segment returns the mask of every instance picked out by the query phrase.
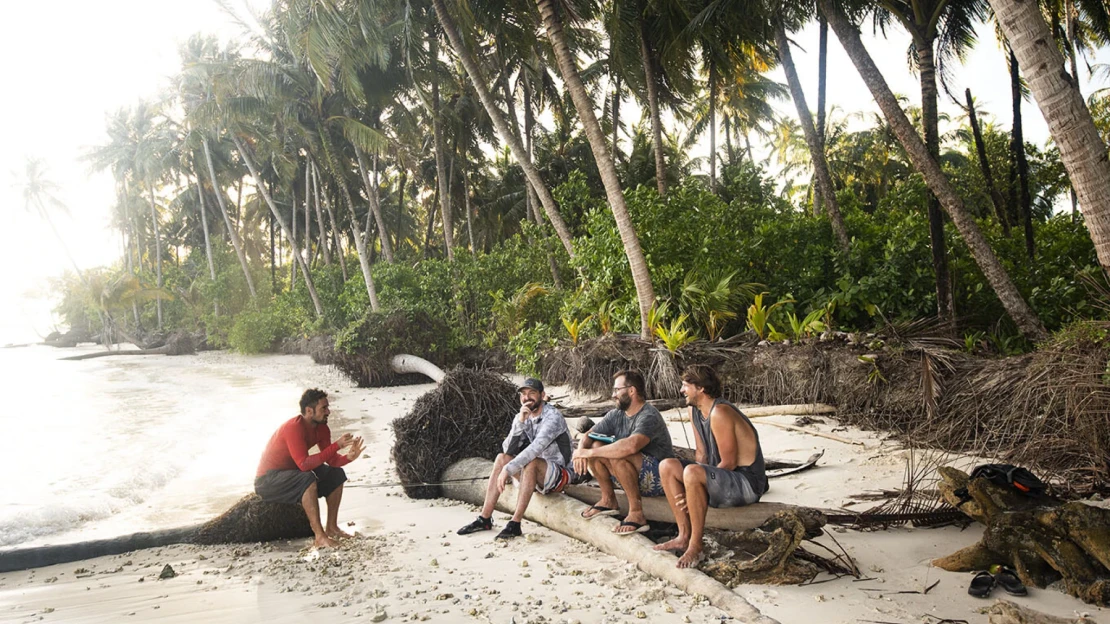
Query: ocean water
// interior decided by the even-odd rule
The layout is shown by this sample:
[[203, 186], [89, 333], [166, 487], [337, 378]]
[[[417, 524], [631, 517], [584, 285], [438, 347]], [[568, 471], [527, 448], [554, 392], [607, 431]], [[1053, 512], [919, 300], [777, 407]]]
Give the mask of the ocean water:
[[[313, 364], [307, 356], [243, 356], [215, 351], [194, 356], [122, 356], [79, 361], [58, 361], [63, 356], [102, 349], [92, 345], [75, 350], [36, 346], [0, 350], [0, 393], [6, 405], [0, 412], [0, 428], [7, 432], [6, 469], [0, 479], [0, 549], [91, 539], [191, 524], [209, 519], [252, 490], [255, 469], [263, 447], [279, 424], [296, 414], [298, 398], [305, 387], [318, 385], [330, 391], [350, 385], [339, 373]], [[333, 427], [344, 422], [344, 415], [333, 412]]]

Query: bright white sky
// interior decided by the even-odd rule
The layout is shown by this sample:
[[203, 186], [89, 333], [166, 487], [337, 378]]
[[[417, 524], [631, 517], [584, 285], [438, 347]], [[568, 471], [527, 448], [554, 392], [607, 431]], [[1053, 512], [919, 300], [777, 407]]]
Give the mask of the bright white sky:
[[[58, 215], [57, 225], [82, 268], [108, 264], [120, 256], [119, 236], [108, 228], [109, 208], [114, 201], [113, 183], [109, 173], [92, 174], [80, 157], [91, 147], [105, 142], [106, 115], [159, 92], [179, 67], [177, 46], [195, 32], [213, 33], [225, 40], [241, 30], [212, 0], [61, 0], [49, 3], [24, 2], [8, 3], [5, 19], [9, 27], [0, 42], [0, 58], [6, 59], [8, 94], [0, 103], [0, 117], [6, 121], [4, 149], [0, 151], [0, 206], [11, 235], [0, 250], [0, 293], [24, 293], [44, 285], [46, 276], [57, 275], [69, 266], [48, 228], [24, 210], [15, 182], [27, 155], [44, 159], [52, 179], [62, 187], [57, 196], [70, 208], [71, 216]], [[971, 86], [980, 105], [1007, 127], [1010, 122], [1010, 96], [1006, 65], [990, 28], [981, 27], [984, 39], [956, 75], [955, 90]], [[848, 112], [876, 109], [862, 82], [830, 32], [829, 104]], [[894, 91], [919, 101], [916, 79], [906, 68], [907, 37], [892, 29], [889, 41], [864, 38]], [[811, 109], [816, 105], [817, 26], [811, 25], [793, 38], [805, 50], [795, 49], [795, 58]], [[1041, 143], [1047, 138], [1047, 129], [1034, 103], [1025, 104], [1026, 140]], [[791, 102], [778, 105], [783, 114], [795, 115]], [[230, 0], [239, 9], [244, 1], [259, 5], [263, 0]], [[948, 102], [941, 107], [956, 117], [958, 111]], [[773, 77], [785, 83], [780, 70]], [[0, 312], [0, 327], [6, 320]]]

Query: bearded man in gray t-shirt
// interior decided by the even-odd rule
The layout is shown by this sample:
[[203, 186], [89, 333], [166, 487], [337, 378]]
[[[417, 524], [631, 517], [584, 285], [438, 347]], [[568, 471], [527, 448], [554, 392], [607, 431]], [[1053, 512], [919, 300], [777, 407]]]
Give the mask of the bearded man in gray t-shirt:
[[597, 478], [602, 494], [600, 501], [585, 511], [582, 516], [588, 519], [604, 515], [617, 515], [619, 508], [614, 487], [614, 481], [620, 484], [629, 500], [629, 514], [613, 532], [623, 535], [646, 532], [649, 528], [642, 507], [642, 496], [664, 496], [658, 462], [674, 456], [671, 438], [664, 419], [657, 409], [646, 402], [644, 377], [636, 371], [621, 371], [615, 375], [612, 395], [617, 404], [617, 409], [612, 410], [580, 440], [579, 446], [572, 457], [576, 474], [584, 474], [587, 468]]

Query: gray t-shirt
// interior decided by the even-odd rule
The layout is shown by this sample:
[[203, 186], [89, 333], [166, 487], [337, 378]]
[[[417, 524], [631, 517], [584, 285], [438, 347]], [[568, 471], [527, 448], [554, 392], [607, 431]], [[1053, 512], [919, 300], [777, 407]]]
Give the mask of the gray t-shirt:
[[658, 409], [649, 404], [645, 404], [638, 413], [629, 418], [623, 410], [615, 409], [609, 411], [601, 421], [591, 430], [595, 433], [612, 436], [618, 440], [629, 437], [634, 434], [643, 434], [650, 440], [641, 450], [641, 454], [650, 455], [658, 460], [674, 457], [672, 442], [666, 423]]

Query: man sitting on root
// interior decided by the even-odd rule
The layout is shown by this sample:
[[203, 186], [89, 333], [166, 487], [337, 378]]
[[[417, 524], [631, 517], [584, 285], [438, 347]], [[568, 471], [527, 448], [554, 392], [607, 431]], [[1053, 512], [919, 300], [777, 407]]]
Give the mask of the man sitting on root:
[[[615, 374], [612, 395], [618, 406], [612, 410], [582, 438], [573, 458], [575, 471], [582, 475], [587, 468], [597, 479], [602, 495], [598, 503], [585, 511], [582, 516], [588, 519], [604, 515], [615, 515], [620, 512], [613, 481], [618, 482], [627, 495], [629, 508], [628, 515], [613, 532], [623, 535], [645, 532], [649, 529], [642, 507], [642, 496], [664, 496], [659, 470], [660, 461], [674, 457], [672, 442], [665, 422], [658, 409], [646, 402], [645, 381], [638, 371], [625, 370]], [[596, 439], [592, 435], [613, 437], [612, 443]]]
[[721, 398], [721, 381], [710, 366], [696, 364], [688, 367], [683, 374], [682, 392], [691, 411], [691, 420], [696, 446], [696, 462], [674, 459], [665, 460], [660, 467], [665, 492], [679, 530], [677, 537], [654, 548], [663, 551], [684, 551], [676, 565], [680, 568], [696, 566], [702, 558], [704, 525], [708, 507], [735, 507], [753, 504], [768, 490], [768, 483], [758, 434], [749, 419], [732, 404]]
[[522, 536], [521, 521], [534, 491], [543, 494], [562, 492], [571, 476], [566, 467], [570, 463], [571, 439], [565, 419], [559, 411], [545, 401], [544, 386], [538, 379], [528, 377], [518, 389], [521, 408], [503, 444], [503, 452], [497, 455], [488, 483], [483, 508], [478, 518], [458, 531], [459, 536], [492, 529], [492, 512], [510, 477], [518, 484], [517, 504], [512, 518], [495, 539], [507, 539]]
[[[304, 509], [315, 537], [315, 547], [337, 547], [336, 539], [352, 537], [340, 529], [337, 522], [346, 474], [341, 467], [358, 458], [363, 450], [363, 439], [348, 433], [333, 443], [327, 423], [330, 411], [327, 393], [319, 389], [308, 389], [302, 395], [300, 401], [300, 414], [282, 424], [270, 439], [263, 453], [256, 472], [255, 491], [264, 501], [301, 505]], [[318, 497], [326, 498], [328, 511], [326, 526], [321, 526]], [[309, 455], [308, 450], [318, 446], [319, 452]], [[345, 454], [340, 451], [349, 447]]]

